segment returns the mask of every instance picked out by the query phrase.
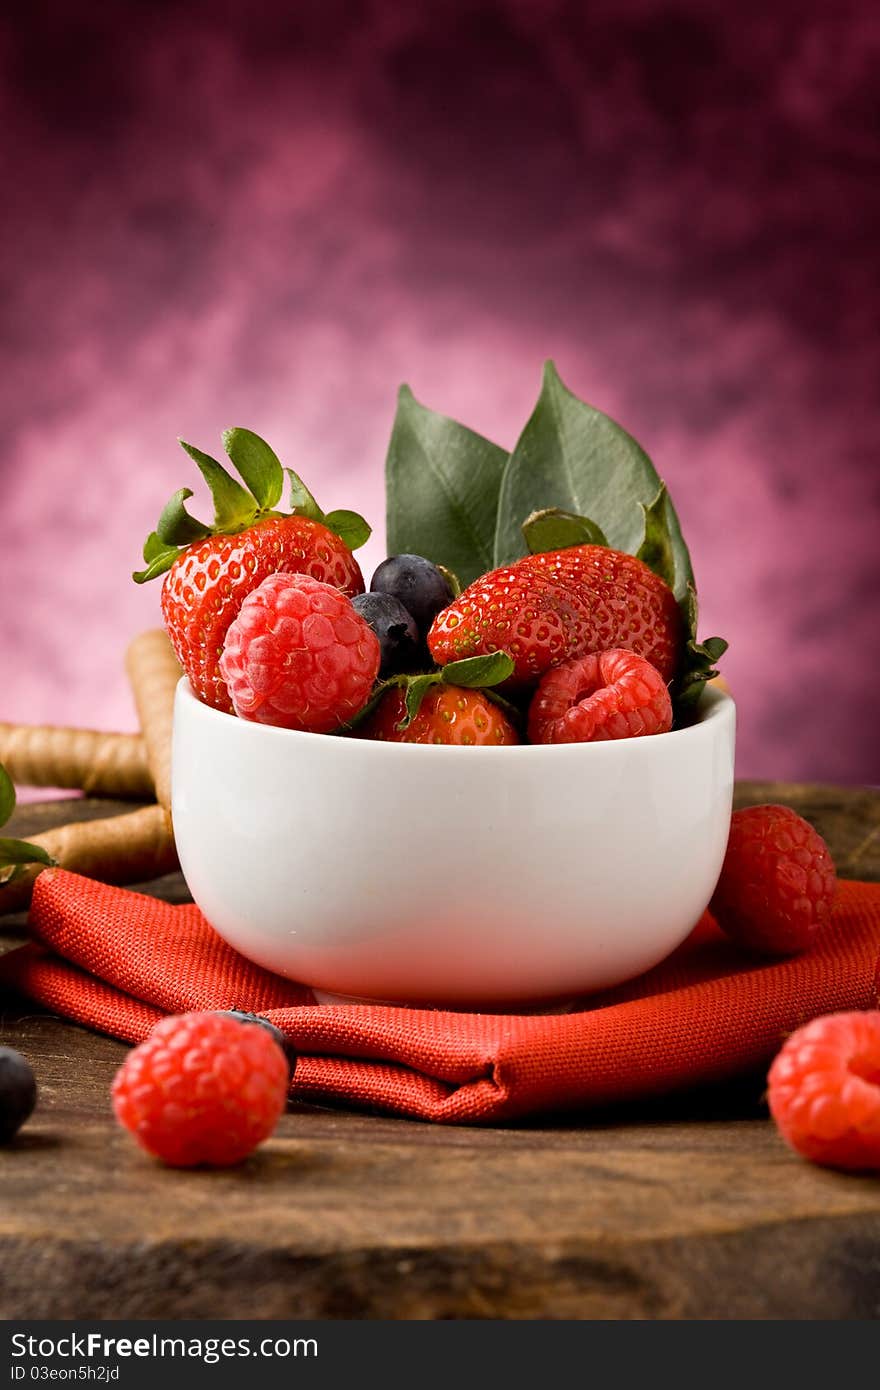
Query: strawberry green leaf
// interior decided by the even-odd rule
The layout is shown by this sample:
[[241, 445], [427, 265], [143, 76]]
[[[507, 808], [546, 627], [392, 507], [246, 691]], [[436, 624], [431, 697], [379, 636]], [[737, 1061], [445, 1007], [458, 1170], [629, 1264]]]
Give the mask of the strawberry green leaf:
[[211, 493], [215, 509], [214, 528], [216, 532], [235, 532], [243, 528], [254, 519], [257, 509], [254, 497], [232, 477], [220, 463], [202, 451], [181, 439], [180, 444], [197, 465]]
[[530, 554], [544, 553], [583, 544], [607, 546], [608, 542], [600, 527], [587, 517], [575, 515], [557, 508], [550, 508], [532, 513], [522, 525], [521, 529]]
[[55, 862], [45, 849], [37, 845], [18, 840], [0, 837], [0, 866], [5, 867], [24, 864], [37, 863], [47, 866], [52, 866]]
[[276, 506], [281, 497], [284, 479], [282, 466], [274, 451], [260, 436], [245, 428], [232, 428], [223, 432], [223, 443], [226, 452], [262, 510], [270, 510]]
[[157, 532], [152, 532], [147, 538], [143, 550], [143, 558], [147, 567], [142, 571], [135, 571], [132, 576], [135, 582], [140, 584], [150, 581], [168, 570], [174, 562], [180, 552], [177, 547], [164, 545]]
[[13, 782], [5, 768], [0, 763], [0, 825], [5, 824], [14, 811], [16, 803], [16, 795]]
[[676, 707], [683, 710], [693, 709], [701, 698], [707, 682], [719, 674], [714, 665], [729, 647], [726, 640], [719, 637], [711, 637], [702, 642], [697, 641], [698, 604], [695, 586], [690, 584], [681, 606], [685, 627], [685, 646], [684, 657], [673, 694]]
[[293, 513], [304, 516], [312, 520], [320, 522], [324, 522], [324, 514], [313, 495], [299, 476], [290, 468], [285, 469], [290, 481], [290, 506]]
[[355, 512], [347, 510], [336, 510], [323, 517], [323, 524], [330, 530], [340, 537], [350, 550], [355, 550], [365, 544], [371, 534], [371, 528], [364, 518]]
[[192, 489], [182, 487], [171, 498], [161, 513], [155, 533], [160, 541], [166, 547], [178, 547], [203, 538], [211, 534], [211, 529], [188, 514], [184, 504], [193, 494]]
[[[521, 522], [537, 510], [556, 509], [578, 516], [588, 516], [601, 528], [610, 546], [634, 555], [643, 541], [645, 525], [644, 508], [656, 500], [661, 481], [648, 456], [631, 436], [605, 414], [578, 399], [561, 382], [553, 362], [546, 363], [540, 397], [507, 463], [500, 489], [494, 560], [496, 566], [511, 562], [525, 553]], [[675, 565], [674, 593], [682, 601], [693, 576], [688, 552], [674, 508], [668, 503], [668, 524]]]
[[661, 483], [656, 497], [650, 505], [641, 504], [644, 515], [644, 540], [635, 555], [641, 560], [671, 588], [675, 587], [675, 555], [669, 521], [669, 501], [665, 484]]
[[439, 676], [443, 683], [469, 688], [480, 689], [497, 685], [508, 679], [513, 673], [515, 664], [508, 654], [501, 650], [493, 653], [467, 658], [448, 664], [440, 669]]
[[465, 585], [492, 567], [499, 487], [508, 456], [503, 449], [458, 423], [419, 404], [406, 384], [399, 391], [397, 409], [386, 461], [387, 541], [389, 554], [415, 553], [454, 571]]
[[428, 673], [408, 678], [405, 687], [405, 715], [396, 727], [400, 730], [406, 729], [419, 712], [422, 703], [430, 688], [439, 682], [436, 673]]

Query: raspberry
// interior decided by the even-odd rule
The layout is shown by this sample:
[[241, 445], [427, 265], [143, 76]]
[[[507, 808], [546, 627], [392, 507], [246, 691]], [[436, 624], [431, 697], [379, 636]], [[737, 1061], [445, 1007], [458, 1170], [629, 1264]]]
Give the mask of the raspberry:
[[838, 1013], [818, 1018], [792, 1033], [776, 1057], [768, 1075], [768, 1098], [770, 1110], [782, 1136], [795, 1151], [816, 1163], [848, 1170], [880, 1170], [880, 1011]]
[[615, 649], [574, 658], [546, 672], [539, 683], [529, 711], [529, 738], [534, 743], [584, 742], [627, 738], [666, 732], [671, 728], [672, 711], [669, 693], [661, 675], [651, 663], [629, 650]]
[[740, 945], [772, 955], [792, 955], [806, 950], [830, 916], [836, 889], [836, 872], [826, 843], [813, 827], [789, 807], [767, 804], [733, 813], [728, 844], [720, 878], [709, 907], [721, 928]]
[[338, 589], [305, 576], [280, 573], [269, 576], [244, 600], [239, 615], [229, 628], [219, 667], [237, 714], [246, 720], [317, 733], [332, 732], [364, 706], [378, 673], [381, 651], [375, 633]]
[[202, 1164], [225, 1167], [240, 1162], [273, 1132], [285, 1106], [289, 1082], [289, 1060], [267, 1029], [242, 1022], [221, 1013], [193, 1012], [160, 1020], [146, 1041], [133, 1050], [117, 1073], [111, 1090], [116, 1118], [148, 1152], [174, 1166], [187, 1167]]

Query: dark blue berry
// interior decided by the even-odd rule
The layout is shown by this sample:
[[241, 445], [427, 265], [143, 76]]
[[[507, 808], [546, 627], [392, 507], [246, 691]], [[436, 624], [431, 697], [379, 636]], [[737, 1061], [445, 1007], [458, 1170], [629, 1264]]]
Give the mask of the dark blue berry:
[[37, 1089], [35, 1078], [29, 1064], [17, 1051], [0, 1046], [0, 1143], [9, 1142], [32, 1112], [36, 1103]]
[[255, 1013], [239, 1010], [224, 1010], [219, 1012], [244, 1024], [261, 1026], [265, 1031], [269, 1032], [275, 1041], [284, 1053], [288, 1061], [290, 1078], [292, 1079], [295, 1071], [297, 1060], [297, 1054], [293, 1046], [286, 1037], [283, 1032], [268, 1020]]
[[388, 558], [378, 566], [372, 578], [371, 591], [388, 595], [398, 600], [413, 617], [422, 636], [426, 635], [436, 614], [451, 603], [454, 597], [449, 583], [437, 566], [419, 555], [402, 554]]
[[412, 616], [397, 599], [386, 593], [371, 592], [353, 597], [352, 605], [374, 631], [380, 643], [381, 661], [379, 675], [384, 677], [403, 672], [412, 671], [419, 662], [420, 652], [419, 630]]

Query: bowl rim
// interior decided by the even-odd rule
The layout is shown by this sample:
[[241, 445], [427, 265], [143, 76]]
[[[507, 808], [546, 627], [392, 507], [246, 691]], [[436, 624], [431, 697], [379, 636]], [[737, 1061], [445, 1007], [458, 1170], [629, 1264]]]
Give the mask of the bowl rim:
[[587, 743], [527, 744], [497, 746], [433, 745], [385, 742], [381, 740], [345, 739], [333, 734], [320, 735], [247, 720], [205, 704], [196, 695], [187, 677], [182, 675], [176, 689], [175, 704], [194, 706], [198, 718], [235, 728], [237, 737], [279, 741], [278, 746], [292, 748], [305, 740], [313, 749], [317, 738], [327, 745], [327, 751], [344, 746], [360, 750], [357, 756], [412, 757], [465, 756], [472, 761], [478, 754], [495, 758], [515, 755], [520, 758], [575, 756], [599, 759], [620, 756], [623, 749], [631, 757], [639, 747], [646, 751], [662, 740], [665, 747], [671, 741], [681, 742], [708, 736], [708, 731], [720, 722], [733, 722], [736, 702], [728, 692], [718, 687], [707, 687], [701, 700], [696, 720], [690, 725], [655, 736]]

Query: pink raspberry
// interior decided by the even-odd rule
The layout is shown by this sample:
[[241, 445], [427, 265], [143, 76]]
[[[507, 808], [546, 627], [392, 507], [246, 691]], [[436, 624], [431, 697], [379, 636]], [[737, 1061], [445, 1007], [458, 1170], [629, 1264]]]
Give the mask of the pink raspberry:
[[880, 1170], [880, 1011], [836, 1013], [815, 1019], [792, 1034], [774, 1060], [768, 1076], [768, 1099], [771, 1113], [784, 1139], [800, 1154], [816, 1163], [848, 1170]]
[[613, 649], [571, 659], [548, 671], [540, 681], [529, 711], [529, 738], [532, 743], [565, 743], [620, 739], [665, 732], [672, 727], [672, 711], [669, 692], [661, 675], [647, 660], [626, 649]]
[[154, 1027], [149, 1037], [131, 1052], [116, 1075], [111, 1092], [116, 1118], [148, 1152], [174, 1166], [229, 1166], [241, 1161], [272, 1133], [285, 1107], [291, 1073], [288, 1058], [268, 1029], [220, 1013], [196, 1012], [165, 1018]]
[[718, 885], [709, 907], [722, 929], [742, 946], [772, 955], [788, 955], [806, 951], [830, 916], [836, 891], [836, 871], [826, 844], [817, 831], [791, 808], [780, 805], [762, 805], [733, 813], [728, 845]]
[[380, 648], [376, 635], [339, 589], [303, 575], [282, 573], [270, 575], [245, 599], [238, 616], [229, 628], [219, 667], [237, 715], [246, 720], [317, 733], [331, 732], [355, 715], [367, 701], [379, 670]]

